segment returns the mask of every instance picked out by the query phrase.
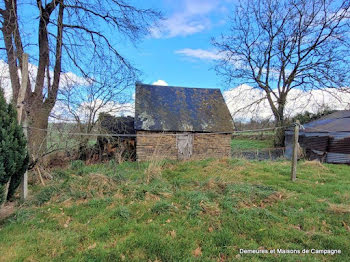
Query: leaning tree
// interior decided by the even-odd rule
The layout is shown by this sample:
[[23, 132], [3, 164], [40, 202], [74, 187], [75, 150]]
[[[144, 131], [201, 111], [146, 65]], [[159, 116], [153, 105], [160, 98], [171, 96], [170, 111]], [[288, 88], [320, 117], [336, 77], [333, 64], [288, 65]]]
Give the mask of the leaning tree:
[[[285, 125], [285, 108], [288, 95], [292, 89], [301, 89], [307, 91], [316, 89], [337, 88], [341, 90], [349, 87], [350, 75], [349, 67], [350, 63], [349, 55], [350, 39], [350, 2], [346, 0], [243, 0], [238, 3], [232, 16], [229, 32], [213, 40], [214, 46], [219, 50], [221, 59], [216, 67], [216, 71], [229, 85], [246, 83], [263, 91], [273, 114], [276, 127], [281, 127]], [[283, 128], [276, 135], [275, 145], [282, 146], [284, 135]]]
[[9, 70], [13, 96], [13, 100], [17, 102], [20, 86], [20, 70], [22, 66], [22, 55], [25, 51], [30, 54], [32, 63], [37, 66], [29, 80], [26, 90], [25, 108], [29, 124], [29, 148], [32, 155], [39, 155], [45, 147], [45, 139], [49, 116], [57, 100], [62, 73], [70, 71], [90, 80], [99, 82], [99, 78], [93, 75], [94, 72], [90, 71], [91, 65], [97, 63], [108, 63], [109, 74], [119, 75], [128, 80], [135, 74], [136, 70], [120, 52], [121, 47], [127, 43], [135, 43], [148, 33], [150, 27], [154, 25], [160, 17], [159, 12], [148, 8], [137, 7], [131, 4], [126, 0], [106, 0], [102, 1], [96, 0], [32, 0], [25, 2], [14, 0], [4, 0], [0, 5], [0, 24], [3, 37], [0, 50], [5, 50]]

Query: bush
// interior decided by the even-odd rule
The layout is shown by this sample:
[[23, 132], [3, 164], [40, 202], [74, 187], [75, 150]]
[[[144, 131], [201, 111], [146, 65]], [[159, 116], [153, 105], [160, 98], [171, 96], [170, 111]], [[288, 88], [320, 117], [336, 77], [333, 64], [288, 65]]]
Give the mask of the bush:
[[6, 103], [2, 90], [0, 88], [0, 205], [13, 196], [15, 191], [19, 185], [24, 174], [27, 168], [29, 159], [26, 144], [27, 143], [21, 126], [17, 122], [17, 113], [13, 105]]
[[337, 111], [335, 110], [333, 110], [328, 107], [327, 107], [320, 109], [317, 113], [313, 113], [306, 111], [302, 113], [297, 114], [292, 120], [293, 124], [296, 120], [299, 120], [301, 124], [305, 124], [318, 119], [325, 116], [333, 113]]

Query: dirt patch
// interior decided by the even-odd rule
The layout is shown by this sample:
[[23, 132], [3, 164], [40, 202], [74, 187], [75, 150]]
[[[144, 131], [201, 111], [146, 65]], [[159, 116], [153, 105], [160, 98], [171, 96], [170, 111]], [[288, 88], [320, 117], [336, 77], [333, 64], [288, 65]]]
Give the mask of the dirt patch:
[[0, 209], [0, 221], [3, 220], [7, 218], [13, 214], [14, 214], [15, 210], [16, 210], [15, 207], [15, 202], [10, 202], [6, 203], [3, 207], [3, 208]]

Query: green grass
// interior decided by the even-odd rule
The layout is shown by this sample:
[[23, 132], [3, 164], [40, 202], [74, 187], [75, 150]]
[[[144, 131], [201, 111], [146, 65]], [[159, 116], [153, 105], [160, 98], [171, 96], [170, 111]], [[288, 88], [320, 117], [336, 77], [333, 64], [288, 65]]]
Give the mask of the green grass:
[[[322, 165], [311, 162], [300, 162], [298, 166], [298, 180], [294, 183], [289, 180], [290, 162], [251, 162], [243, 160], [204, 160], [178, 163], [165, 161], [153, 166], [154, 170], [150, 170], [147, 163], [125, 163], [118, 165], [113, 162], [89, 166], [73, 163], [70, 169], [54, 171], [54, 181], [44, 187], [35, 185], [31, 189], [32, 198], [19, 208], [15, 215], [0, 223], [0, 261], [7, 261], [231, 261], [237, 259], [241, 261], [350, 261], [349, 245], [350, 233], [350, 167], [342, 165]], [[238, 254], [240, 249], [342, 249], [341, 255], [328, 255]]]
[[274, 147], [273, 143], [273, 139], [269, 138], [263, 139], [263, 140], [248, 138], [244, 138], [236, 137], [231, 140], [231, 146], [232, 150], [240, 150], [257, 149], [272, 148]]
[[[50, 123], [48, 129], [49, 129], [47, 139], [47, 145], [50, 150], [58, 149], [58, 148], [62, 150], [62, 148], [69, 149], [73, 149], [78, 147], [82, 139], [81, 136], [77, 136], [69, 134], [71, 133], [79, 133], [81, 132], [77, 129], [79, 128], [73, 124], [68, 124], [58, 125], [54, 123]], [[93, 146], [96, 144], [97, 138], [96, 136], [89, 136], [88, 141], [88, 146]]]

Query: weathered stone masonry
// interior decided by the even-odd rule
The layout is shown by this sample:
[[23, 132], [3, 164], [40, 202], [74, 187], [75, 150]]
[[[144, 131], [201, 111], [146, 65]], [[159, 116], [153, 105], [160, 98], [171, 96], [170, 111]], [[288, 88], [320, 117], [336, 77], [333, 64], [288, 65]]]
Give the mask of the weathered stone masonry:
[[[174, 160], [178, 159], [178, 150], [175, 135], [168, 135], [171, 134], [181, 134], [184, 132], [168, 132], [164, 133], [145, 131], [137, 131], [137, 143], [136, 148], [138, 161], [145, 161], [157, 159], [170, 159]], [[209, 134], [193, 133], [193, 151], [190, 159], [220, 158], [230, 157], [231, 151], [230, 143], [231, 139], [231, 134]]]
[[218, 158], [230, 157], [231, 153], [231, 134], [202, 134], [198, 133], [194, 134], [193, 153], [193, 159]]

